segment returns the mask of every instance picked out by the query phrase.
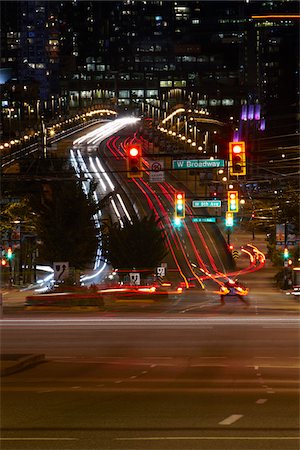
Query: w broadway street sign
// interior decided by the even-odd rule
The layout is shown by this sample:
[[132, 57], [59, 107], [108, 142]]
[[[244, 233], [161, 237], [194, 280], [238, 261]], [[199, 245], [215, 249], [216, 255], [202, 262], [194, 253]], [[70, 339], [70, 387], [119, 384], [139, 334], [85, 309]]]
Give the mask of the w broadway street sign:
[[219, 159], [209, 160], [202, 159], [200, 160], [173, 160], [172, 162], [173, 166], [173, 169], [190, 169], [209, 168], [220, 168], [224, 167], [224, 160]]
[[221, 207], [221, 201], [219, 200], [205, 200], [203, 201], [199, 200], [195, 200], [193, 201], [192, 202], [192, 207]]

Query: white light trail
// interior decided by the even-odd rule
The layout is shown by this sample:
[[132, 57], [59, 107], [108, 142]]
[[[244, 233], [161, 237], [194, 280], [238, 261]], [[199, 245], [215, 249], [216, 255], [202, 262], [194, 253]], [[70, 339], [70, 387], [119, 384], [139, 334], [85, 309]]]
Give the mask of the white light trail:
[[93, 157], [89, 157], [89, 161], [93, 172], [98, 179], [101, 185], [102, 189], [106, 192], [107, 188], [99, 172], [96, 167], [92, 158]]
[[96, 157], [96, 162], [101, 172], [107, 181], [111, 189], [114, 190], [115, 188], [114, 184], [113, 184], [105, 170], [102, 165], [98, 157]]
[[122, 207], [124, 212], [130, 223], [132, 223], [132, 221], [128, 211], [126, 207], [120, 194], [117, 194], [117, 197]]

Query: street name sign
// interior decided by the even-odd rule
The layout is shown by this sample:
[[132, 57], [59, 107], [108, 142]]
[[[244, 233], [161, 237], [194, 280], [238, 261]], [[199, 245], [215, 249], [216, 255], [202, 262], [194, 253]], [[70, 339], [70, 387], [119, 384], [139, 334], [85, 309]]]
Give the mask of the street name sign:
[[216, 223], [216, 218], [214, 217], [194, 217], [193, 219], [192, 217], [192, 222], [197, 222], [212, 223]]
[[219, 200], [195, 200], [193, 201], [192, 202], [192, 207], [196, 207], [194, 208], [201, 207], [221, 207], [221, 201]]
[[209, 168], [220, 168], [224, 167], [224, 160], [218, 159], [210, 160], [201, 159], [199, 160], [174, 160], [172, 161], [172, 165], [173, 169], [190, 169]]

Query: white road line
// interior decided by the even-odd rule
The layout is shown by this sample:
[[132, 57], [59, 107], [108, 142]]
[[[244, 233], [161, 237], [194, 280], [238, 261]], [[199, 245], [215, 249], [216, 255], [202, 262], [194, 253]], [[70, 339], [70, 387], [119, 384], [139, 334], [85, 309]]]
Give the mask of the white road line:
[[238, 420], [242, 418], [243, 416], [244, 415], [237, 414], [233, 414], [218, 423], [221, 425], [230, 425], [234, 423]]
[[136, 376], [130, 376], [130, 379], [134, 379], [138, 377]]
[[118, 380], [113, 383], [117, 384], [122, 383], [122, 380]]
[[0, 437], [0, 441], [76, 441], [80, 440], [77, 438], [67, 438], [69, 437], [63, 438], [51, 438], [37, 437], [39, 438], [33, 437], [19, 437], [21, 438], [13, 437]]
[[122, 441], [147, 441], [170, 440], [210, 440], [214, 441], [219, 440], [221, 441], [226, 440], [258, 440], [299, 440], [299, 436], [294, 437], [292, 436], [285, 436], [287, 437], [279, 436], [278, 437], [272, 436], [243, 436], [245, 437], [237, 436], [194, 436], [196, 437], [190, 436], [167, 436], [163, 437], [134, 437], [116, 438], [113, 440]]
[[272, 389], [267, 389], [266, 392], [270, 394], [274, 394], [276, 392]]
[[267, 402], [267, 399], [259, 399], [254, 403], [259, 404], [263, 404]]

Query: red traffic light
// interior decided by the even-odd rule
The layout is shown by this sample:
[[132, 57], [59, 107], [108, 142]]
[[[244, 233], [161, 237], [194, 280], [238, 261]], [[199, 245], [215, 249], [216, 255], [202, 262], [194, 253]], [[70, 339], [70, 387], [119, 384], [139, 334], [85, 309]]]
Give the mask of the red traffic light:
[[239, 142], [229, 142], [229, 169], [230, 175], [245, 175], [246, 173], [246, 159], [245, 144], [244, 140]]
[[127, 176], [130, 178], [140, 178], [143, 176], [142, 167], [142, 149], [140, 144], [130, 144], [127, 148]]
[[235, 144], [234, 146], [233, 144], [232, 151], [234, 154], [238, 154], [242, 152], [242, 146], [239, 144]]
[[7, 262], [8, 261], [4, 258], [2, 258], [1, 261], [1, 266], [6, 266]]
[[129, 149], [129, 153], [130, 157], [135, 157], [139, 155], [139, 151], [136, 147], [132, 147]]

